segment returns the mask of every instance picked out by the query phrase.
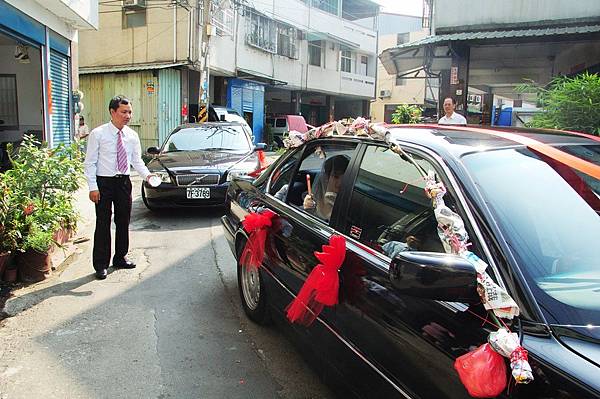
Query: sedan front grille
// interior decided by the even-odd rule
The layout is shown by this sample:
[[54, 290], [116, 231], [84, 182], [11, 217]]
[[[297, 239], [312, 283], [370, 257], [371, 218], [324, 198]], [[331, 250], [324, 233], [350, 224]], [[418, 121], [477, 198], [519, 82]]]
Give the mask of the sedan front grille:
[[181, 174], [181, 175], [175, 175], [178, 186], [187, 186], [210, 185], [216, 185], [219, 183], [220, 175], [218, 174]]

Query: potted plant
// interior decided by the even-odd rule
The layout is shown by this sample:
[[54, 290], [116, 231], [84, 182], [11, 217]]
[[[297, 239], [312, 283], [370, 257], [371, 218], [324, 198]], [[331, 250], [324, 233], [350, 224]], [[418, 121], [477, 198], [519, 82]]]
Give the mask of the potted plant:
[[34, 281], [47, 277], [51, 267], [49, 253], [55, 243], [64, 243], [69, 237], [77, 222], [77, 214], [73, 205], [73, 194], [78, 188], [83, 169], [80, 152], [75, 144], [68, 146], [60, 145], [56, 148], [50, 149], [42, 145], [31, 136], [25, 136], [17, 157], [12, 160], [13, 168], [4, 174], [14, 193], [14, 201], [20, 208], [19, 216], [21, 237], [16, 258], [16, 262], [23, 280]]
[[20, 280], [26, 282], [34, 282], [41, 281], [47, 278], [50, 274], [52, 264], [50, 256], [51, 251], [55, 242], [53, 239], [53, 232], [43, 228], [35, 223], [33, 223], [24, 238], [22, 248], [23, 252], [17, 257], [17, 267]]
[[0, 265], [0, 278], [1, 280], [5, 269], [10, 266], [16, 250], [22, 237], [20, 226], [20, 210], [17, 204], [13, 190], [11, 190], [8, 180], [2, 175], [0, 175]]

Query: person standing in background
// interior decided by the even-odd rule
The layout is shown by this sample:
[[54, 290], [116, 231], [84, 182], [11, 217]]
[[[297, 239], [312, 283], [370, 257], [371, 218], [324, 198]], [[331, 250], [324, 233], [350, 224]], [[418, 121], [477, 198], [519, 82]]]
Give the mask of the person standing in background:
[[467, 124], [465, 117], [455, 112], [456, 104], [456, 100], [452, 97], [448, 97], [444, 99], [443, 107], [445, 114], [442, 118], [439, 119], [438, 124], [453, 125], [463, 125]]
[[113, 268], [136, 268], [135, 264], [126, 258], [129, 246], [129, 224], [132, 205], [130, 171], [131, 164], [144, 180], [152, 176], [141, 157], [141, 147], [139, 138], [136, 132], [127, 126], [132, 116], [132, 106], [129, 100], [123, 96], [114, 96], [109, 103], [109, 109], [111, 121], [92, 130], [87, 139], [87, 149], [84, 165], [89, 187], [89, 199], [95, 203], [96, 219], [92, 260], [97, 279], [106, 279], [111, 253], [111, 235], [110, 228], [112, 212], [114, 207], [114, 221], [116, 226], [115, 251], [112, 261]]

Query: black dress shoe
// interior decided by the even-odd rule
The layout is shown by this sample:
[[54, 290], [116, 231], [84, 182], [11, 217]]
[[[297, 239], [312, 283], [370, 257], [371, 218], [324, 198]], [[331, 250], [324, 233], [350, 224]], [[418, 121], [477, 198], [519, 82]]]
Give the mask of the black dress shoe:
[[124, 260], [120, 262], [113, 262], [113, 267], [116, 268], [128, 269], [132, 269], [136, 267], [136, 264], [132, 262], [127, 260]]
[[100, 269], [96, 271], [95, 275], [97, 279], [102, 280], [107, 278], [107, 269]]

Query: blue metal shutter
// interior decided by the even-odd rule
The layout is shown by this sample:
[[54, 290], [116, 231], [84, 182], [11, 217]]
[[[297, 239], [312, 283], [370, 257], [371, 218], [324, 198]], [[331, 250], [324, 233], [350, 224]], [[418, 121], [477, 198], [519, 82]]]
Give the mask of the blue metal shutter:
[[52, 82], [51, 90], [52, 100], [52, 122], [53, 146], [57, 146], [61, 143], [70, 144], [71, 140], [71, 123], [69, 101], [69, 62], [67, 57], [55, 51], [50, 51], [50, 78]]

